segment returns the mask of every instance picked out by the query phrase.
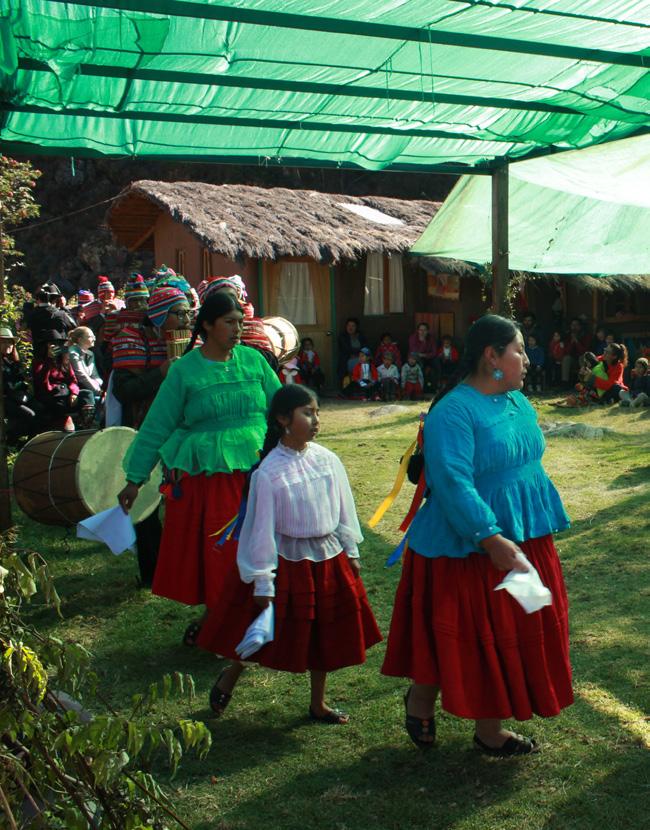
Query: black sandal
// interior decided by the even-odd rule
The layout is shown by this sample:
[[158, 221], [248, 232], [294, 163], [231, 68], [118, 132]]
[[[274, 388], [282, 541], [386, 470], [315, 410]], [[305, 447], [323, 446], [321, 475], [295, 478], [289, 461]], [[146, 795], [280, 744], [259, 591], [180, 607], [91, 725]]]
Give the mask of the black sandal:
[[198, 639], [202, 626], [201, 622], [194, 621], [188, 625], [184, 633], [182, 640], [183, 645], [190, 647], [194, 647]]
[[311, 720], [324, 724], [333, 725], [344, 725], [348, 723], [350, 719], [349, 714], [337, 709], [332, 710], [322, 716], [318, 716], [310, 706], [309, 711], [309, 716]]
[[[436, 733], [435, 718], [422, 719], [408, 713], [408, 703], [412, 687], [410, 687], [404, 696], [405, 713], [405, 728], [410, 738], [417, 747], [423, 750], [429, 750], [435, 745]], [[423, 737], [428, 737], [432, 737], [431, 741], [422, 740]]]
[[473, 738], [474, 745], [483, 753], [489, 756], [494, 757], [504, 758], [530, 754], [540, 752], [537, 743], [533, 738], [529, 738], [519, 735], [509, 736], [502, 746], [498, 747], [491, 747], [485, 743], [475, 734]]
[[218, 685], [226, 670], [225, 669], [220, 674], [210, 692], [209, 697], [209, 702], [212, 712], [218, 717], [222, 715], [226, 709], [232, 698], [232, 694], [223, 691], [219, 689]]

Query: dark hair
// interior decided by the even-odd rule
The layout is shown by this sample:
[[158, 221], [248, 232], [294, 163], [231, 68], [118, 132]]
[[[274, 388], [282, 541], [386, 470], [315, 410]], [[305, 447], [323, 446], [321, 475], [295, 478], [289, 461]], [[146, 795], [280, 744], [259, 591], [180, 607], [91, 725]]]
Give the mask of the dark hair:
[[264, 459], [278, 444], [283, 434], [284, 429], [278, 420], [278, 416], [291, 417], [296, 408], [308, 405], [318, 400], [316, 395], [308, 386], [300, 384], [289, 384], [280, 388], [275, 394], [272, 399], [267, 418], [267, 430], [260, 456], [260, 460]]
[[609, 344], [609, 348], [613, 351], [616, 358], [616, 362], [621, 364], [623, 367], [627, 366], [628, 360], [628, 355], [627, 350], [625, 345], [614, 343]]
[[305, 344], [308, 340], [312, 345], [313, 347], [314, 343], [314, 340], [310, 337], [305, 337], [301, 340], [300, 350], [304, 352], [305, 346]]
[[429, 324], [425, 321], [420, 321], [416, 326], [416, 330], [423, 326], [428, 330], [429, 332], [430, 328]]
[[534, 322], [537, 319], [535, 314], [531, 311], [527, 311], [522, 314], [522, 321], [530, 317]]
[[583, 356], [583, 360], [584, 364], [590, 368], [594, 367], [599, 363], [597, 356], [592, 352], [585, 352]]
[[227, 314], [232, 311], [244, 311], [237, 300], [230, 292], [222, 291], [216, 291], [209, 295], [201, 306], [196, 319], [191, 339], [184, 353], [192, 351], [199, 336], [205, 339], [205, 331], [203, 327], [204, 322], [212, 324], [219, 318]]
[[351, 322], [355, 324], [358, 332], [360, 326], [359, 319], [355, 317], [348, 317], [345, 322], [344, 328], [347, 329], [347, 324]]
[[387, 332], [383, 332], [380, 336], [380, 344], [381, 342], [386, 337], [390, 337], [392, 342], [392, 336], [390, 332], [386, 331]]
[[517, 324], [511, 320], [492, 314], [487, 314], [474, 322], [466, 334], [463, 354], [453, 378], [437, 395], [433, 401], [432, 406], [437, 403], [466, 376], [473, 374], [478, 370], [480, 360], [486, 348], [491, 347], [499, 354], [503, 354], [507, 347], [515, 338], [519, 331]]

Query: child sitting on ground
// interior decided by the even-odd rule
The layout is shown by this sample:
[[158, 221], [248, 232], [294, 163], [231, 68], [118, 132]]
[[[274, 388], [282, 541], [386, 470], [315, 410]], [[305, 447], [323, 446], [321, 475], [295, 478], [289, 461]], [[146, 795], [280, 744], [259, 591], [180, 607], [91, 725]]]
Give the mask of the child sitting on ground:
[[378, 380], [381, 398], [385, 401], [393, 401], [398, 396], [400, 387], [400, 378], [398, 368], [393, 362], [392, 352], [386, 351], [383, 356], [383, 363], [377, 367]]
[[525, 386], [525, 391], [534, 391], [541, 392], [542, 388], [544, 375], [545, 357], [544, 351], [542, 347], [538, 345], [536, 336], [531, 334], [527, 339], [526, 353], [529, 360], [529, 366], [527, 372]]
[[631, 377], [629, 390], [621, 390], [619, 394], [621, 407], [636, 407], [650, 406], [650, 378], [649, 369], [650, 363], [648, 359], [644, 357], [640, 357], [636, 361], [631, 373]]
[[313, 342], [311, 338], [307, 337], [301, 341], [301, 347], [297, 357], [298, 366], [303, 380], [305, 384], [319, 393], [324, 381], [324, 376], [320, 366], [320, 359], [318, 353], [315, 351]]
[[424, 382], [424, 378], [422, 370], [417, 361], [417, 353], [411, 352], [408, 357], [407, 363], [402, 367], [401, 376], [402, 395], [404, 399], [413, 400], [419, 400], [422, 393]]
[[383, 358], [386, 353], [391, 354], [393, 363], [397, 368], [399, 372], [402, 364], [401, 354], [398, 345], [393, 340], [392, 335], [388, 332], [386, 332], [381, 335], [380, 342], [375, 353], [374, 362], [377, 367], [380, 367], [383, 362]]
[[598, 403], [606, 391], [596, 388], [596, 377], [606, 381], [608, 377], [607, 369], [602, 361], [591, 352], [586, 352], [581, 359], [581, 366], [578, 373], [580, 379], [575, 388], [575, 393], [570, 394], [566, 400], [566, 406], [587, 406], [591, 404]]
[[370, 351], [366, 346], [360, 350], [357, 363], [352, 372], [352, 381], [346, 389], [346, 392], [353, 397], [360, 393], [360, 397], [366, 400], [370, 400], [378, 396], [377, 382], [378, 380], [377, 371], [370, 361]]
[[458, 351], [453, 345], [451, 336], [445, 334], [442, 339], [442, 344], [437, 351], [436, 357], [438, 365], [440, 383], [445, 386], [454, 374], [459, 360], [459, 355]]

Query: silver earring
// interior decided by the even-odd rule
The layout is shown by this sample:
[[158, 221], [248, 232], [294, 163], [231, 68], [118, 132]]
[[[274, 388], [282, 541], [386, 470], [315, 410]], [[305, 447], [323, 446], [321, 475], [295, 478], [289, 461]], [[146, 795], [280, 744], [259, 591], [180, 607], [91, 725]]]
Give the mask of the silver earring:
[[285, 433], [286, 435], [290, 435], [290, 430], [288, 426], [286, 426], [285, 429]]
[[492, 374], [494, 380], [499, 381], [503, 379], [503, 371], [498, 368], [494, 368]]

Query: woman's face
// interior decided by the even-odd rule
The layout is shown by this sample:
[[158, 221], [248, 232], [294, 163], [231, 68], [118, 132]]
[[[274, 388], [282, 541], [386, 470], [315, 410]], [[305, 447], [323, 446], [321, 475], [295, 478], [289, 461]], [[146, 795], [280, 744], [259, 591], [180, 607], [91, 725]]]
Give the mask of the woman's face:
[[357, 331], [357, 326], [354, 320], [348, 320], [346, 323], [346, 332], [350, 335], [354, 335]]
[[516, 336], [508, 345], [503, 354], [497, 357], [494, 368], [500, 369], [503, 373], [503, 377], [500, 383], [505, 390], [509, 391], [521, 389], [529, 364], [529, 360], [526, 354], [522, 335], [518, 332]]
[[420, 340], [425, 340], [428, 334], [428, 326], [422, 324], [418, 326], [417, 330]]
[[618, 357], [614, 349], [610, 343], [605, 350], [603, 355], [606, 362], [610, 365], [618, 361]]
[[236, 345], [240, 343], [243, 326], [243, 313], [238, 310], [233, 310], [228, 312], [224, 315], [215, 319], [213, 323], [204, 322], [203, 325], [206, 335], [208, 343], [216, 347], [225, 352], [229, 351]]
[[79, 341], [78, 341], [81, 348], [85, 350], [91, 350], [95, 343], [95, 335], [92, 330], [89, 329], [81, 335]]
[[191, 313], [189, 305], [186, 301], [180, 301], [170, 309], [163, 325], [163, 331], [181, 329], [188, 329], [191, 325]]
[[14, 348], [14, 341], [4, 341], [0, 343], [0, 353], [3, 355], [8, 355], [12, 353]]

